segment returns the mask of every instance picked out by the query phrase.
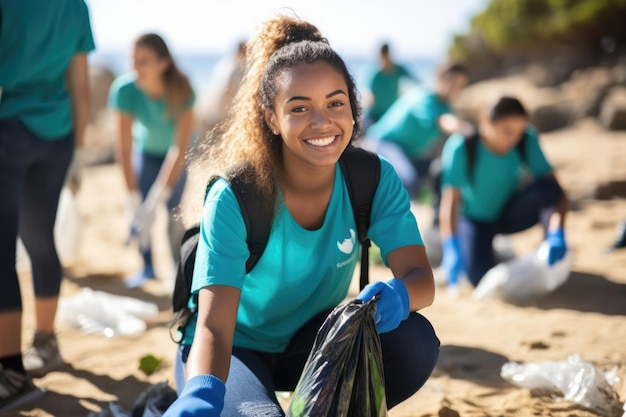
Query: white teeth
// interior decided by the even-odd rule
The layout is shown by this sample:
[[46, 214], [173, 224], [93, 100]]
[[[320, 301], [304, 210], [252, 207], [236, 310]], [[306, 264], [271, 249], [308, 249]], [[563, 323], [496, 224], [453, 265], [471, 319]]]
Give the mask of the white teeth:
[[331, 144], [335, 139], [334, 135], [332, 137], [316, 139], [307, 140], [306, 142], [314, 146], [318, 146], [320, 147], [325, 146]]

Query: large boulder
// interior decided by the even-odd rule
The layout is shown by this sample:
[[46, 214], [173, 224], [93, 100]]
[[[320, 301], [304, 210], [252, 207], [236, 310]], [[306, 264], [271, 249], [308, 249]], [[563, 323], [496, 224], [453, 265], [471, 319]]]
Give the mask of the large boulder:
[[573, 110], [571, 106], [563, 102], [553, 102], [551, 103], [543, 103], [534, 108], [530, 113], [530, 122], [541, 132], [549, 132], [563, 128], [571, 124], [574, 120]]
[[90, 112], [90, 122], [92, 123], [96, 121], [101, 113], [107, 109], [107, 101], [110, 87], [115, 78], [114, 74], [107, 68], [100, 66], [94, 66], [89, 68], [89, 80], [91, 105]]
[[601, 125], [608, 130], [626, 130], [626, 87], [618, 86], [609, 90], [601, 105], [599, 119]]

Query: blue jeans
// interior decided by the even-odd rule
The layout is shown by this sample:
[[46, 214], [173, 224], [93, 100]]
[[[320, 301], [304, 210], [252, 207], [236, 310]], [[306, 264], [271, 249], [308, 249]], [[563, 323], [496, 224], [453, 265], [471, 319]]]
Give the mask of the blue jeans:
[[[270, 417], [282, 417], [284, 414], [275, 395], [275, 391], [294, 391], [313, 344], [317, 332], [329, 312], [323, 312], [306, 323], [293, 338], [285, 352], [273, 354], [235, 347], [232, 354], [230, 368], [226, 386], [225, 405], [221, 417], [265, 416]], [[429, 321], [418, 313], [412, 313], [396, 330], [380, 335], [383, 357], [386, 395], [387, 405], [391, 408], [410, 397], [422, 387], [432, 372], [437, 362], [440, 343]], [[185, 367], [190, 347], [182, 344], [178, 349], [175, 364], [175, 379], [179, 395], [185, 384]]]
[[461, 249], [468, 277], [471, 283], [476, 286], [487, 271], [495, 265], [495, 259], [493, 249], [493, 239], [496, 234], [513, 234], [527, 229], [541, 222], [546, 232], [550, 216], [554, 212], [563, 192], [556, 180], [552, 178], [540, 178], [513, 196], [508, 202], [499, 218], [494, 222], [488, 222], [473, 220], [463, 215], [459, 216], [457, 228]]
[[20, 289], [15, 265], [16, 259], [16, 242], [19, 234], [31, 261], [32, 276], [35, 296], [39, 298], [55, 297], [59, 295], [62, 275], [62, 268], [56, 251], [53, 233], [59, 198], [74, 151], [75, 143], [73, 133], [57, 140], [43, 140], [32, 133], [16, 118], [0, 120], [0, 195], [2, 199], [0, 206], [0, 312], [13, 311], [21, 311], [22, 307]]
[[[179, 252], [182, 238], [184, 232], [182, 223], [177, 219], [175, 210], [180, 203], [183, 194], [186, 181], [186, 171], [183, 170], [177, 183], [173, 188], [171, 198], [167, 201], [168, 217], [168, 236], [173, 259], [176, 261], [179, 256]], [[156, 156], [139, 153], [133, 153], [133, 166], [138, 182], [139, 189], [144, 200], [155, 181], [159, 173], [166, 156]], [[144, 263], [144, 268], [152, 268], [153, 264], [152, 259], [152, 254], [150, 249], [143, 249], [141, 253]]]

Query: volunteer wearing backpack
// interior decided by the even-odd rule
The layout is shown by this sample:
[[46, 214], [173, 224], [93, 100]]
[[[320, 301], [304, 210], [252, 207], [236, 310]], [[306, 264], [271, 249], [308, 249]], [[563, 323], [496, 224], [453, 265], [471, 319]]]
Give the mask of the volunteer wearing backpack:
[[158, 34], [144, 34], [135, 41], [133, 60], [134, 72], [122, 75], [116, 79], [110, 89], [109, 106], [116, 110], [119, 140], [118, 156], [129, 193], [127, 207], [132, 223], [132, 234], [138, 238], [140, 250], [143, 260], [143, 269], [127, 279], [126, 284], [130, 287], [140, 286], [146, 279], [155, 279], [152, 256], [150, 231], [156, 208], [161, 204], [166, 205], [169, 213], [168, 222], [168, 236], [173, 259], [177, 259], [181, 240], [184, 229], [174, 210], [179, 205], [185, 185], [184, 160], [192, 135], [194, 94], [187, 78], [177, 67], [163, 39]]
[[[60, 193], [67, 177], [74, 186], [79, 186], [85, 128], [89, 119], [89, 93], [87, 53], [94, 49], [88, 9], [83, 0], [60, 0], [56, 3], [45, 0], [0, 0], [0, 197], [0, 332], [0, 414], [11, 408], [19, 408], [43, 394], [32, 382], [27, 372], [39, 378], [62, 363], [54, 330], [54, 324], [63, 273], [55, 246], [53, 233]], [[16, 242], [19, 234], [30, 258], [34, 293], [35, 331], [33, 343], [22, 357], [22, 297], [16, 269]]]
[[[443, 245], [443, 257], [442, 264], [449, 276], [449, 283], [457, 283], [459, 275], [464, 272], [475, 287], [484, 275], [495, 263], [492, 243], [495, 234], [511, 234], [525, 230], [539, 223], [543, 225], [546, 238], [549, 244], [549, 265], [564, 257], [567, 250], [563, 229], [567, 205], [566, 197], [540, 147], [537, 130], [529, 124], [526, 110], [517, 98], [503, 96], [481, 115], [474, 155], [469, 155], [468, 139], [459, 134], [452, 135], [444, 146], [442, 154], [442, 178], [443, 188], [440, 215], [440, 228]], [[521, 140], [524, 147], [523, 156], [519, 148]]]
[[[252, 167], [254, 184], [266, 197], [266, 205], [273, 208], [274, 218], [266, 249], [251, 273], [245, 274], [249, 252], [246, 242], [246, 229], [239, 205], [226, 181], [219, 180], [208, 190], [203, 213], [192, 288], [198, 295], [198, 309], [178, 350], [176, 380], [180, 396], [164, 415], [248, 416], [253, 415], [284, 416], [274, 394], [275, 390], [294, 390], [317, 332], [326, 315], [346, 298], [361, 245], [356, 238], [354, 216], [344, 177], [336, 162], [358, 132], [360, 111], [355, 85], [344, 63], [315, 27], [304, 21], [278, 15], [264, 23], [248, 45], [249, 57], [247, 73], [218, 140], [201, 143], [194, 166], [208, 178], [242, 161]], [[406, 191], [390, 164], [382, 159], [380, 178], [372, 206], [369, 236], [380, 248], [394, 278], [369, 284], [357, 297], [367, 301], [377, 295], [377, 318], [384, 359], [387, 404], [392, 407], [411, 396], [424, 384], [436, 364], [439, 342], [430, 323], [416, 311], [431, 304], [434, 296], [433, 277]]]
[[438, 70], [434, 92], [422, 86], [415, 87], [398, 98], [377, 122], [367, 129], [365, 136], [367, 140], [367, 147], [386, 158], [392, 164], [412, 198], [417, 198], [421, 188], [428, 179], [430, 166], [433, 160], [438, 157], [437, 153], [438, 147], [446, 137], [456, 131], [463, 130], [466, 124], [452, 114], [450, 103], [468, 83], [468, 69], [461, 64], [453, 63], [444, 65]]

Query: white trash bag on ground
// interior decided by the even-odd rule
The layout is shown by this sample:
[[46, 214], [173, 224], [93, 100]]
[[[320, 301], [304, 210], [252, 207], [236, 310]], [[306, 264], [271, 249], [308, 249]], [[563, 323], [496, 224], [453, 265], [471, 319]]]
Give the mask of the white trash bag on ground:
[[66, 266], [70, 265], [78, 260], [80, 250], [82, 222], [75, 196], [67, 186], [63, 186], [60, 196], [57, 211], [57, 215], [54, 230], [54, 237], [58, 255], [62, 265]]
[[[624, 408], [612, 386], [617, 382], [616, 369], [605, 373], [597, 368], [592, 364], [583, 360], [580, 355], [570, 355], [566, 361], [549, 361], [541, 363], [528, 363], [524, 364], [511, 362], [505, 363], [501, 369], [501, 377], [511, 383], [519, 387], [531, 389], [538, 389], [557, 390], [561, 392], [566, 400], [572, 401], [596, 412], [601, 415], [612, 416], [621, 415]], [[626, 417], [625, 412], [622, 417]]]
[[108, 337], [119, 336], [130, 336], [142, 333], [146, 330], [147, 326], [144, 320], [155, 317], [158, 313], [158, 308], [156, 304], [129, 297], [115, 295], [100, 291], [94, 291], [89, 288], [83, 288], [77, 294], [60, 298], [57, 318], [59, 322], [68, 324], [81, 330], [86, 333], [94, 333]]
[[474, 299], [495, 298], [501, 298], [512, 301], [521, 302], [540, 297], [553, 291], [566, 282], [570, 274], [572, 262], [571, 252], [567, 252], [564, 258], [551, 266], [548, 265], [548, 242], [543, 242], [538, 249], [526, 256], [498, 264], [488, 271], [475, 289], [473, 295]]

